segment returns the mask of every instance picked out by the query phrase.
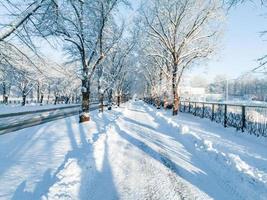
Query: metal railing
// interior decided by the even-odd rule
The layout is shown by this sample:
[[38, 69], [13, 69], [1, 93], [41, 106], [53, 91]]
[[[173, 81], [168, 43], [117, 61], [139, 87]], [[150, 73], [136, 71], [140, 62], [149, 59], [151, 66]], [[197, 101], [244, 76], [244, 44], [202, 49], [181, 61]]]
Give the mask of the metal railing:
[[29, 111], [22, 111], [14, 112], [10, 113], [0, 114], [0, 119], [3, 118], [9, 117], [22, 116], [20, 115], [34, 114], [48, 112], [56, 111], [61, 110], [73, 108], [78, 108], [76, 109], [80, 108], [81, 105], [79, 104], [75, 105], [69, 105], [69, 106], [67, 105], [62, 107], [58, 107], [56, 106], [53, 108], [48, 108], [42, 109], [42, 107], [39, 107], [40, 109]]
[[237, 131], [247, 132], [254, 135], [259, 136], [267, 137], [267, 106], [254, 106], [248, 105], [234, 104], [207, 102], [182, 101], [181, 101], [180, 104], [180, 112], [190, 113], [196, 116], [203, 118], [207, 118], [211, 120], [221, 124], [225, 127], [234, 127]]
[[[6, 103], [2, 100], [0, 100], [0, 105], [6, 104], [11, 105], [20, 105], [22, 104], [22, 100], [18, 98], [14, 99], [7, 100], [9, 101]], [[58, 100], [56, 104], [71, 104], [80, 103], [80, 101], [73, 100], [69, 100], [69, 102], [67, 103], [63, 100]], [[39, 102], [35, 99], [27, 99], [25, 102], [26, 106], [28, 104], [40, 104], [40, 102]], [[49, 104], [53, 105], [54, 103], [54, 99], [46, 100], [47, 99], [43, 100], [42, 104], [45, 105], [51, 105]]]
[[[25, 111], [14, 113], [12, 113], [0, 114], [0, 135], [1, 135], [18, 130], [25, 128], [34, 126], [38, 125], [52, 121], [68, 117], [79, 114], [81, 105], [77, 104], [78, 105], [72, 105], [60, 107], [49, 108], [37, 110], [29, 111]], [[90, 105], [90, 111], [95, 110], [99, 108], [98, 103], [99, 102], [92, 102]]]

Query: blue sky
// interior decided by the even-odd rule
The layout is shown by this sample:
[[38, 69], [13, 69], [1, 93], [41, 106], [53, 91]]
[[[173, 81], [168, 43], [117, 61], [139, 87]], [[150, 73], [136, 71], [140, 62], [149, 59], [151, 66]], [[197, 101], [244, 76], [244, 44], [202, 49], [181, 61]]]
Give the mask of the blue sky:
[[[264, 16], [264, 13], [267, 13], [267, 8], [260, 7], [259, 5], [257, 6], [251, 3], [247, 3], [231, 10], [229, 14], [226, 18], [226, 22], [224, 35], [221, 42], [220, 48], [217, 54], [213, 60], [204, 67], [200, 72], [207, 77], [212, 78], [218, 74], [226, 74], [230, 78], [235, 78], [257, 66], [256, 59], [262, 56], [266, 53], [267, 55], [267, 41], [263, 41], [267, 39], [267, 34], [264, 38], [260, 36], [260, 32], [267, 29], [266, 23], [267, 21], [267, 17]], [[199, 70], [194, 70], [195, 74], [197, 71], [199, 74]]]
[[[267, 21], [267, 7], [263, 7], [257, 4], [249, 3], [245, 3], [231, 9], [226, 17], [223, 37], [221, 39], [220, 43], [219, 48], [215, 55], [210, 62], [203, 66], [198, 66], [190, 71], [188, 74], [192, 74], [189, 76], [197, 76], [195, 75], [206, 77], [211, 83], [216, 75], [225, 75], [229, 78], [236, 78], [250, 70], [258, 65], [256, 60], [260, 57], [267, 53], [267, 41], [267, 37], [261, 37], [260, 32], [267, 29], [265, 25]], [[131, 0], [135, 8], [138, 7], [139, 0]], [[266, 16], [263, 14], [266, 13]]]
[[[215, 76], [219, 74], [226, 74], [230, 78], [235, 78], [239, 76], [243, 73], [257, 66], [256, 59], [267, 53], [267, 41], [267, 37], [260, 37], [260, 32], [267, 29], [266, 23], [267, 21], [267, 16], [264, 16], [264, 13], [267, 13], [267, 7], [263, 8], [259, 5], [255, 5], [251, 3], [247, 3], [232, 9], [226, 19], [225, 28], [225, 32], [221, 41], [219, 49], [216, 56], [214, 57], [212, 61], [205, 65], [196, 67], [189, 73], [193, 76], [197, 75], [205, 77], [212, 81]], [[60, 63], [64, 60], [61, 50], [52, 50], [43, 40], [40, 45], [45, 49], [45, 54], [52, 59]], [[134, 4], [133, 6], [136, 8], [139, 0], [132, 0]], [[128, 9], [127, 14], [131, 13]]]

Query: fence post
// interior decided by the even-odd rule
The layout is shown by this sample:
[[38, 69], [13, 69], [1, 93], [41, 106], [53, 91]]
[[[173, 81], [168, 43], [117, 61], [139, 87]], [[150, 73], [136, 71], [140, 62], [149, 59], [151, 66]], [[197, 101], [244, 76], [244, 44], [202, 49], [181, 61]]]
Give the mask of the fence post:
[[214, 121], [214, 104], [212, 104], [212, 112], [211, 121]]
[[224, 115], [224, 127], [227, 127], [227, 104], [225, 104]]
[[195, 104], [194, 116], [196, 116], [196, 113], [197, 108], [196, 104], [197, 105], [195, 101]]
[[246, 120], [245, 110], [245, 106], [242, 106], [242, 126], [241, 130], [242, 128], [242, 132], [244, 132]]
[[203, 102], [202, 109], [202, 118], [204, 118], [205, 105]]
[[191, 110], [191, 102], [189, 100], [189, 114]]
[[184, 102], [184, 113], [185, 111], [185, 100]]

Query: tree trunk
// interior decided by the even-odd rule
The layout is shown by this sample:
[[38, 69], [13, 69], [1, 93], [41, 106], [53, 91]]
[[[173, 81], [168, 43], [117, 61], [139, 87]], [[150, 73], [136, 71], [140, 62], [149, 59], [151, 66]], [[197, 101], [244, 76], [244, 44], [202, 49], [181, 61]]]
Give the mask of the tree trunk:
[[65, 104], [69, 104], [70, 97], [69, 99], [68, 95], [66, 98], [65, 96]]
[[8, 103], [8, 96], [7, 95], [5, 96], [4, 97], [3, 103], [7, 105]]
[[173, 115], [178, 115], [179, 107], [179, 99], [178, 92], [176, 91], [175, 90], [173, 96], [174, 94], [173, 106]]
[[81, 123], [85, 122], [90, 121], [89, 112], [89, 108], [90, 92], [90, 86], [89, 81], [86, 76], [83, 81], [82, 79], [82, 113], [80, 114], [79, 121]]
[[37, 88], [37, 103], [40, 103], [40, 83], [38, 81]]
[[161, 104], [160, 99], [160, 97], [156, 97], [156, 103], [157, 109], [160, 109], [161, 105], [159, 104]]
[[104, 94], [102, 93], [100, 93], [99, 101], [100, 103], [99, 108], [99, 112], [103, 112], [104, 110]]
[[168, 104], [168, 103], [166, 95], [164, 95], [164, 108], [166, 111]]
[[108, 94], [108, 110], [111, 110], [112, 108], [112, 89], [109, 89]]
[[45, 94], [41, 93], [40, 104], [41, 105], [43, 105], [43, 99], [44, 95]]
[[56, 105], [58, 101], [58, 96], [55, 96], [54, 106], [55, 105]]
[[75, 102], [75, 98], [74, 95], [72, 95], [71, 100], [72, 104], [76, 103]]
[[23, 97], [22, 102], [22, 106], [25, 106], [26, 104], [26, 95], [24, 91], [23, 92], [22, 99]]
[[119, 94], [117, 97], [117, 106], [120, 107], [120, 104], [121, 98]]
[[82, 95], [82, 112], [88, 113], [89, 111], [89, 94], [91, 94], [87, 91], [88, 92], [83, 92]]
[[49, 84], [48, 91], [47, 104], [49, 104], [50, 97], [51, 91], [51, 86]]
[[178, 89], [176, 81], [177, 77], [177, 65], [175, 65], [174, 68], [172, 76], [172, 88], [173, 92], [172, 90], [173, 94], [173, 116], [178, 115], [179, 104]]
[[78, 97], [76, 92], [75, 97], [75, 102], [77, 105], [78, 101]]
[[7, 91], [6, 92], [7, 88], [6, 90], [6, 84], [7, 83], [3, 82], [3, 102], [4, 104], [8, 104], [8, 100]]

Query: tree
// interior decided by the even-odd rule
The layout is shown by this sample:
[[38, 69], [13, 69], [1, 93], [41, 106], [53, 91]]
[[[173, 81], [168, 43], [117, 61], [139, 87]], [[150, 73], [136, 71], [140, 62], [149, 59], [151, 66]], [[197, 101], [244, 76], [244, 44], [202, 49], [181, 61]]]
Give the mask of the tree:
[[8, 104], [8, 99], [12, 83], [13, 83], [14, 77], [14, 68], [11, 66], [7, 64], [4, 64], [0, 62], [0, 82], [3, 99], [3, 103], [6, 104]]
[[[250, 0], [224, 0], [224, 3], [228, 6], [226, 7], [230, 8], [239, 4], [241, 4], [247, 2], [253, 2]], [[253, 0], [256, 2], [261, 4], [262, 5], [266, 4], [266, 0]]]
[[104, 96], [106, 93], [108, 97], [109, 109], [111, 109], [112, 99], [112, 98], [114, 94], [114, 88], [120, 79], [125, 69], [129, 68], [131, 60], [131, 55], [136, 45], [136, 39], [134, 34], [129, 37], [127, 37], [120, 39], [114, 47], [113, 49], [107, 57], [107, 59], [102, 63], [102, 67], [98, 68], [101, 70], [99, 75], [98, 73], [99, 87], [98, 89], [99, 93], [100, 111], [104, 112], [103, 111], [103, 104]]
[[[52, 20], [54, 15], [55, 7], [57, 7], [56, 0], [33, 0], [25, 2], [13, 0], [2, 0], [0, 9], [4, 11], [2, 15], [4, 18], [0, 20], [6, 23], [0, 25], [0, 59], [6, 59], [9, 63], [13, 58], [13, 53], [16, 57], [19, 53], [20, 56], [27, 57], [27, 51], [39, 56], [39, 54], [34, 42], [33, 41], [34, 37], [40, 36], [44, 39], [44, 34], [41, 32], [46, 29], [41, 24], [43, 25], [44, 17], [45, 15], [49, 16], [46, 21], [46, 27], [51, 25], [47, 22]], [[22, 45], [24, 50], [26, 49], [25, 53], [21, 49]]]
[[121, 1], [117, 0], [103, 1], [104, 0], [88, 1], [81, 1], [70, 0], [66, 1], [63, 1], [62, 5], [58, 8], [59, 16], [57, 19], [57, 28], [52, 32], [54, 35], [62, 37], [66, 42], [65, 49], [69, 54], [73, 63], [80, 63], [81, 67], [80, 75], [82, 84], [82, 112], [80, 116], [80, 122], [89, 121], [89, 113], [90, 87], [93, 76], [96, 70], [114, 45], [114, 38], [110, 29], [112, 26], [113, 21], [112, 12]]
[[208, 57], [213, 51], [215, 47], [215, 40], [218, 34], [218, 26], [220, 19], [221, 6], [218, 0], [213, 0], [208, 1], [202, 0], [184, 0], [180, 1], [172, 0], [155, 0], [153, 1], [149, 1], [143, 5], [143, 10], [141, 13], [144, 26], [147, 27], [146, 31], [147, 37], [151, 44], [156, 44], [157, 48], [151, 49], [150, 56], [158, 57], [165, 61], [167, 72], [170, 77], [172, 85], [173, 103], [173, 115], [177, 115], [179, 106], [179, 96], [178, 92], [179, 86], [185, 71], [194, 64]]
[[[7, 10], [13, 10], [13, 12], [9, 14], [11, 14], [17, 17], [11, 21], [3, 27], [1, 27], [0, 32], [0, 42], [4, 41], [13, 34], [17, 34], [21, 31], [27, 31], [27, 29], [24, 29], [25, 24], [26, 24], [33, 21], [31, 21], [32, 16], [36, 14], [38, 10], [39, 10], [44, 7], [48, 8], [52, 6], [55, 6], [56, 4], [55, 0], [36, 0], [29, 2], [31, 3], [26, 3], [29, 5], [22, 6], [23, 3], [20, 2], [20, 6], [16, 6], [16, 2], [8, 0], [4, 0], [2, 4], [6, 8], [12, 8]], [[22, 7], [27, 7], [25, 8], [20, 8]], [[15, 10], [17, 11], [15, 13], [14, 9]]]

